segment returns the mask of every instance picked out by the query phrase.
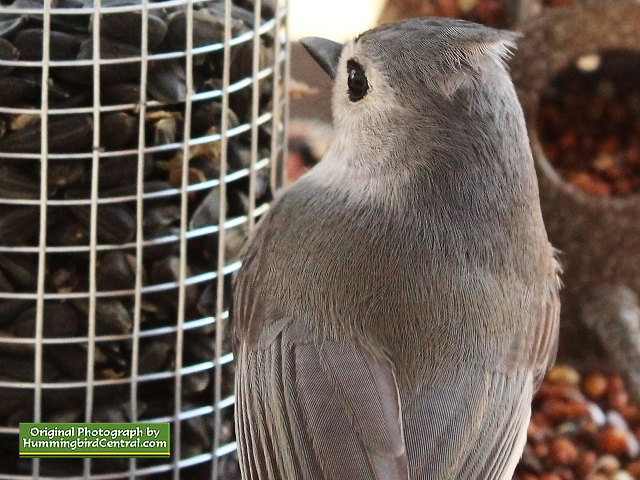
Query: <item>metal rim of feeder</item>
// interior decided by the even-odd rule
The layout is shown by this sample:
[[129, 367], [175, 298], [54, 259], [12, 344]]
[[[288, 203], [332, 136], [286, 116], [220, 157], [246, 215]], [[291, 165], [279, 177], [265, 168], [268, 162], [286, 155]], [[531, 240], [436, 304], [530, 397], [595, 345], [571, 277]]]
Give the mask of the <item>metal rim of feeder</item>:
[[[34, 345], [35, 364], [32, 382], [0, 380], [0, 387], [23, 389], [33, 394], [33, 422], [42, 421], [42, 392], [46, 389], [86, 389], [84, 419], [92, 419], [95, 387], [105, 385], [130, 385], [131, 421], [138, 421], [137, 394], [147, 381], [174, 378], [173, 415], [143, 420], [172, 422], [172, 458], [159, 465], [140, 468], [132, 458], [126, 471], [99, 473], [91, 472], [91, 459], [84, 460], [82, 475], [64, 478], [128, 478], [167, 472], [179, 479], [182, 468], [211, 462], [213, 479], [218, 478], [217, 461], [236, 450], [235, 443], [219, 444], [222, 410], [234, 406], [233, 396], [221, 397], [221, 366], [233, 362], [232, 352], [222, 353], [221, 322], [229, 317], [222, 303], [224, 278], [239, 268], [241, 261], [225, 262], [224, 239], [226, 231], [243, 224], [254, 227], [256, 218], [267, 210], [268, 204], [256, 205], [255, 186], [257, 170], [271, 168], [271, 189], [277, 188], [282, 182], [286, 141], [286, 118], [288, 114], [287, 86], [289, 69], [289, 43], [286, 31], [288, 0], [276, 0], [274, 18], [261, 22], [261, 0], [254, 0], [255, 23], [252, 30], [233, 37], [231, 30], [231, 0], [216, 2], [224, 5], [224, 40], [216, 44], [193, 48], [193, 5], [213, 3], [213, 0], [174, 0], [155, 2], [142, 0], [136, 5], [101, 7], [101, 0], [93, 0], [93, 6], [80, 8], [55, 8], [46, 0], [41, 8], [22, 8], [3, 6], [3, 14], [42, 14], [43, 48], [41, 61], [0, 60], [0, 67], [34, 67], [42, 70], [41, 108], [0, 107], [0, 114], [40, 116], [41, 148], [39, 153], [1, 153], [5, 159], [40, 161], [40, 199], [0, 199], [0, 205], [40, 207], [38, 246], [0, 246], [0, 253], [31, 253], [38, 257], [36, 292], [30, 293], [0, 292], [0, 299], [36, 301], [35, 335], [31, 337], [0, 338], [0, 345]], [[101, 67], [120, 62], [140, 64], [140, 104], [101, 105], [100, 82], [93, 82], [92, 107], [49, 108], [48, 92], [50, 68], [66, 66], [89, 66], [95, 78], [99, 78]], [[145, 111], [165, 104], [146, 97], [149, 61], [184, 58], [187, 92], [184, 102], [184, 141], [155, 147], [145, 145]], [[180, 187], [144, 193], [143, 176], [144, 155], [167, 149], [181, 150], [187, 166], [190, 147], [219, 141], [221, 148], [220, 177], [193, 184], [188, 179], [188, 168], [182, 168]], [[89, 14], [92, 18], [93, 58], [88, 60], [50, 60], [51, 16], [58, 15]], [[124, 59], [100, 59], [100, 13], [141, 12], [141, 54]], [[86, 114], [93, 118], [93, 147], [91, 152], [66, 154], [47, 153], [49, 115]], [[89, 255], [89, 289], [80, 292], [54, 293], [45, 291], [46, 254], [83, 252]], [[164, 7], [186, 7], [186, 48], [181, 52], [150, 53], [147, 43], [148, 12]], [[83, 206], [90, 207], [89, 245], [50, 246], [46, 242], [47, 216], [50, 206]], [[89, 308], [86, 336], [49, 338], [43, 335], [44, 301], [88, 298]], [[91, 197], [83, 199], [48, 199], [47, 165], [61, 159], [91, 162]], [[42, 369], [43, 346], [58, 344], [87, 345], [87, 374], [83, 381], [44, 382]], [[96, 259], [99, 251], [134, 250], [136, 259], [134, 289], [99, 292], [96, 287]], [[100, 159], [124, 155], [137, 156], [136, 194], [98, 198], [98, 167]], [[134, 241], [118, 244], [101, 243], [97, 238], [97, 206], [135, 201], [136, 232]], [[120, 111], [137, 110], [139, 129], [137, 148], [113, 152], [100, 152], [100, 114]], [[142, 237], [142, 209], [144, 200], [179, 197], [181, 211], [180, 234], [147, 240]], [[142, 285], [142, 255], [145, 248], [172, 242], [179, 243], [180, 273], [176, 282]], [[96, 299], [123, 296], [134, 297], [133, 329], [130, 333], [117, 335], [97, 335], [96, 330]], [[97, 341], [132, 341], [131, 366], [129, 374], [117, 379], [96, 379], [93, 366]], [[146, 329], [141, 327], [141, 299], [144, 294], [178, 288], [179, 303], [175, 325]], [[137, 370], [140, 339], [175, 333], [175, 368], [141, 375]], [[180, 455], [180, 428], [182, 420], [214, 414], [215, 422], [210, 452], [186, 458]], [[190, 229], [186, 219], [187, 195], [214, 188], [220, 188], [220, 224]], [[218, 269], [187, 277], [187, 240], [214, 233], [218, 235]], [[196, 365], [183, 365], [184, 331], [216, 325], [216, 358]], [[192, 65], [194, 56], [221, 50], [224, 57], [221, 88], [195, 93]], [[185, 290], [188, 285], [216, 281], [218, 295], [214, 315], [191, 320], [185, 318]], [[220, 98], [222, 106], [220, 133], [191, 139], [191, 107], [197, 101]], [[183, 410], [182, 379], [190, 373], [209, 370], [215, 377], [215, 393], [209, 404]], [[227, 219], [225, 185], [240, 178], [248, 178], [250, 186], [248, 215]], [[227, 141], [243, 133], [251, 134], [251, 160], [248, 168], [227, 172]], [[236, 82], [230, 82], [230, 49], [243, 42], [254, 42], [251, 75]], [[251, 121], [232, 127], [228, 125], [229, 95], [245, 88], [251, 88]], [[274, 36], [273, 64], [260, 69], [258, 54], [260, 37], [270, 31]], [[260, 115], [258, 104], [258, 83], [270, 77], [273, 84], [271, 111]], [[257, 148], [258, 126], [267, 124], [272, 126], [270, 156], [261, 159]], [[0, 465], [0, 476], [9, 480], [28, 479], [30, 475], [4, 473]], [[17, 435], [18, 427], [0, 425], [0, 434]], [[40, 476], [40, 461], [32, 460], [32, 476]]]
[[[591, 207], [607, 209], [611, 207], [621, 208], [636, 204], [640, 196], [640, 191], [628, 195], [600, 197], [591, 195], [564, 179], [547, 159], [537, 129], [537, 115], [541, 93], [555, 76], [584, 56], [614, 50], [625, 50], [640, 54], [640, 9], [640, 3], [632, 0], [607, 0], [585, 5], [552, 8], [524, 23], [519, 29], [525, 36], [518, 40], [519, 51], [531, 52], [534, 58], [517, 53], [510, 62], [510, 70], [520, 98], [526, 118], [532, 151], [536, 165], [557, 190]], [[575, 37], [585, 38], [582, 42], [576, 41]], [[563, 21], [571, 18], [571, 22]]]

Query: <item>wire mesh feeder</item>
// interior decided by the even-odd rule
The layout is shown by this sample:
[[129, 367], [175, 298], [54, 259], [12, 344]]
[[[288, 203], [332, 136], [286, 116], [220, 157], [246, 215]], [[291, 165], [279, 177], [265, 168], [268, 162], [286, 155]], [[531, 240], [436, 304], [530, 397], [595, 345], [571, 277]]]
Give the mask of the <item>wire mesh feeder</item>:
[[[20, 0], [0, 2], [0, 478], [238, 478], [233, 438], [232, 355], [224, 332], [232, 273], [239, 268], [238, 251], [257, 218], [268, 208], [271, 192], [280, 183], [285, 134], [287, 61], [286, 0], [175, 0], [152, 2], [141, 0]], [[27, 421], [171, 421], [171, 459], [18, 459], [18, 423]]]

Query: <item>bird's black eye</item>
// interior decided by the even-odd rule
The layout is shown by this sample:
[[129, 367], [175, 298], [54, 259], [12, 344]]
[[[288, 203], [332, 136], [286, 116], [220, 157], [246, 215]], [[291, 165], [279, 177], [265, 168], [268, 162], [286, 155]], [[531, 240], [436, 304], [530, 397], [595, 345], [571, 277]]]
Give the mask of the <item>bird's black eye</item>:
[[369, 84], [363, 68], [357, 61], [352, 59], [347, 61], [348, 85], [348, 93], [350, 101], [356, 102], [362, 99], [367, 93], [369, 89]]

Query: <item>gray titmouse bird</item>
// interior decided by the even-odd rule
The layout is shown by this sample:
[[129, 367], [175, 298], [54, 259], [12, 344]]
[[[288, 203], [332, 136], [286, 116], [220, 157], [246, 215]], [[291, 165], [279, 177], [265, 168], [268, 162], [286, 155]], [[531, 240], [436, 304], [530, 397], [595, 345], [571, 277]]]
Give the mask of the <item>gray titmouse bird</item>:
[[558, 326], [558, 267], [541, 218], [537, 183], [523, 115], [503, 60], [513, 46], [514, 34], [454, 19], [415, 19], [374, 29], [343, 45], [314, 37], [302, 42], [333, 79], [334, 139], [322, 161], [280, 196], [262, 220], [250, 242], [235, 285], [232, 316], [236, 364], [236, 428], [241, 469], [245, 479], [382, 480], [409, 479], [510, 480], [525, 444], [532, 395], [555, 355]]

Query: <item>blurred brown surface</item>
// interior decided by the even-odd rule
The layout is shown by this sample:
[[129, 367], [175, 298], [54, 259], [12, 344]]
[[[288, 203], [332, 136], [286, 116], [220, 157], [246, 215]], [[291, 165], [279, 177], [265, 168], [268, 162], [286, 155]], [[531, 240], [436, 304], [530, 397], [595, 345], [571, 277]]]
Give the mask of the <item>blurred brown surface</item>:
[[514, 26], [521, 9], [526, 2], [528, 6], [541, 3], [536, 0], [387, 0], [380, 17], [379, 23], [388, 23], [407, 18], [423, 16], [435, 16], [459, 18], [480, 23], [494, 27], [503, 28], [510, 28]]
[[317, 64], [306, 51], [300, 43], [296, 42], [291, 45], [291, 75], [293, 79], [304, 83], [316, 89], [318, 93], [300, 98], [292, 96], [290, 106], [290, 115], [292, 119], [301, 118], [313, 118], [329, 122], [331, 119], [331, 98], [330, 96], [331, 82], [328, 76]]

